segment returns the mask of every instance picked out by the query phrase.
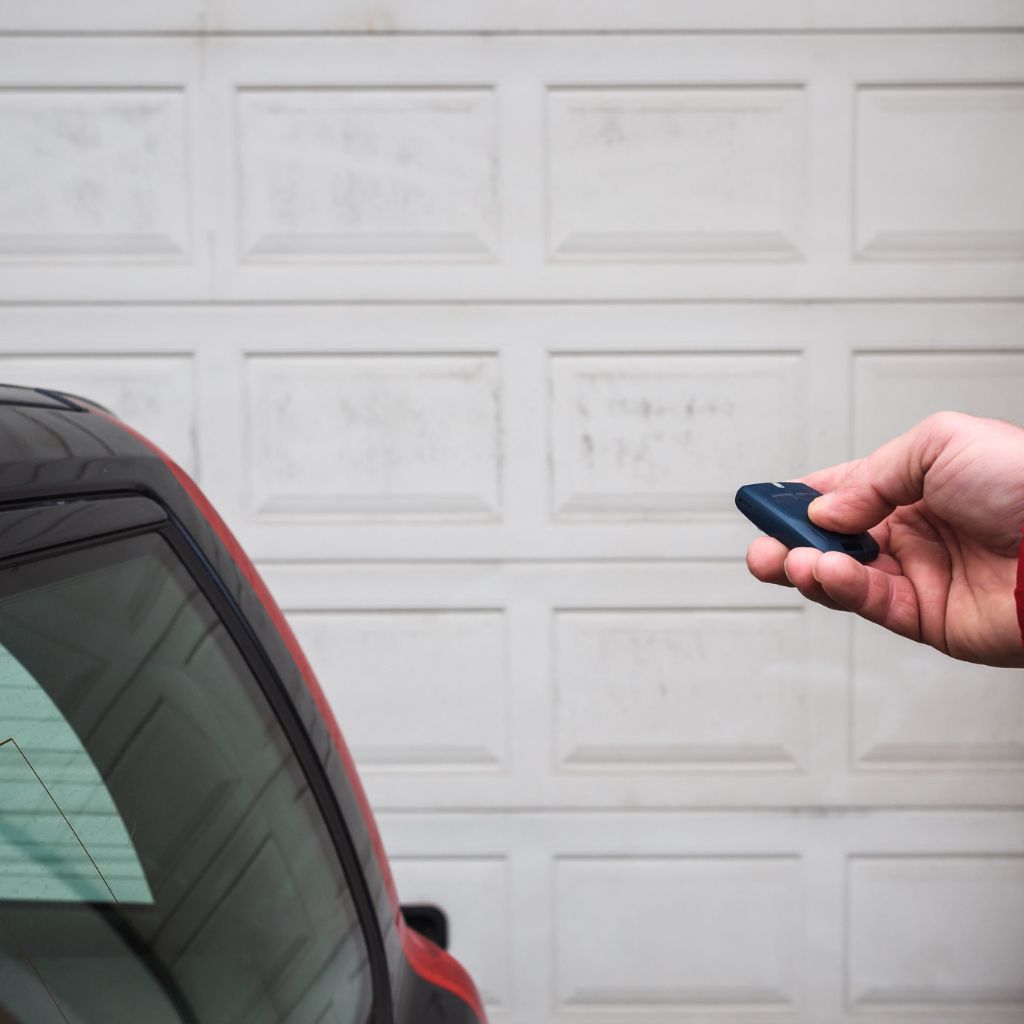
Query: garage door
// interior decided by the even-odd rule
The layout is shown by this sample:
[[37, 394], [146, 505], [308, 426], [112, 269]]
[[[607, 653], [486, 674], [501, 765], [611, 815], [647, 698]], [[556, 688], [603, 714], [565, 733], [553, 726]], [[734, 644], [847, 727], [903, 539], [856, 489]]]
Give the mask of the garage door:
[[1024, 9], [1011, 2], [718, 4], [466, 5], [185, 4], [108, 2], [87, 12], [71, 4], [0, 8], [0, 379], [82, 392], [116, 409], [193, 471], [258, 562], [314, 662], [357, 756], [406, 900], [440, 902], [496, 1024], [783, 1021], [960, 1024], [1024, 1020], [1024, 673], [960, 665], [750, 580], [742, 561], [751, 532], [730, 504], [739, 483], [790, 476], [864, 452], [940, 407], [1024, 420]]

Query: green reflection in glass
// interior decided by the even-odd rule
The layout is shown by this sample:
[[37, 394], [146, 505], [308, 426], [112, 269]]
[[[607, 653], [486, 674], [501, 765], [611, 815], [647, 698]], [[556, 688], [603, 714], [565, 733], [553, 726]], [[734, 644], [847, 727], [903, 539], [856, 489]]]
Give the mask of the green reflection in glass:
[[82, 743], [48, 695], [13, 656], [0, 645], [0, 900], [153, 903], [151, 891], [128, 833], [107, 788]]

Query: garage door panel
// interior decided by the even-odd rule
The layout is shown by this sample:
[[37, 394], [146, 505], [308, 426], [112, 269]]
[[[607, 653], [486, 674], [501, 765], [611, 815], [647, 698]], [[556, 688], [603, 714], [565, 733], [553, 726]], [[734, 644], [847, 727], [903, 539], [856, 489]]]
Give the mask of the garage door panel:
[[499, 515], [500, 369], [495, 355], [382, 353], [340, 355], [262, 354], [250, 356], [247, 368], [247, 402], [251, 501], [257, 517], [292, 521], [320, 517], [373, 521], [407, 517], [435, 519], [494, 519]]
[[168, 298], [199, 297], [210, 276], [200, 125], [198, 121], [199, 55], [195, 45], [184, 40], [161, 43], [96, 38], [86, 43], [76, 39], [1, 41], [0, 47], [0, 259], [5, 267], [0, 292], [6, 298]]
[[753, 352], [554, 355], [551, 361], [551, 413], [554, 504], [557, 518], [689, 518], [695, 515], [732, 516], [731, 505], [737, 479], [753, 480], [769, 466], [799, 466], [803, 463], [804, 407], [800, 390], [803, 377], [800, 355], [792, 352], [756, 353]]
[[[845, 752], [828, 728], [818, 729], [821, 753], [811, 748], [810, 722], [822, 714], [821, 700], [843, 706], [844, 679], [826, 664], [835, 627], [814, 627], [786, 591], [759, 587], [734, 563], [696, 567], [475, 566], [438, 563], [417, 567], [320, 566], [316, 574], [284, 566], [266, 566], [266, 575], [309, 652], [326, 690], [347, 713], [348, 730], [372, 797], [379, 807], [457, 806], [465, 800], [512, 806], [616, 806], [623, 800], [642, 807], [781, 799], [811, 801], [829, 772], [845, 771]], [[397, 704], [418, 709], [403, 727], [392, 715]], [[628, 663], [642, 648], [647, 659]]]
[[[759, 586], [736, 560], [719, 564], [517, 565], [321, 566], [317, 569], [268, 565], [266, 576], [307, 645], [326, 688], [346, 714], [353, 743], [365, 746], [360, 761], [377, 807], [456, 807], [465, 802], [511, 807], [863, 806], [1013, 805], [1024, 777], [1021, 755], [1019, 674], [951, 662], [915, 646], [904, 652], [877, 628], [796, 603], [790, 590]], [[356, 628], [366, 624], [397, 629], [411, 623], [416, 633], [392, 645], [409, 653], [408, 662], [371, 673], [379, 643]], [[420, 709], [409, 719], [408, 760], [387, 745], [405, 733], [385, 713], [398, 701]], [[459, 743], [476, 744], [477, 754], [452, 757]], [[499, 645], [498, 614], [509, 646]], [[507, 680], [507, 713], [499, 680]], [[500, 762], [500, 774], [480, 771]]]
[[801, 257], [801, 227], [807, 182], [807, 119], [802, 88], [728, 84], [711, 86], [600, 89], [562, 88], [548, 90], [547, 103], [548, 242], [555, 260], [609, 259], [617, 261], [648, 260], [793, 260]]
[[854, 422], [853, 444], [857, 452], [866, 452], [909, 428], [934, 411], [952, 410], [1018, 422], [1022, 419], [1019, 397], [1024, 386], [1024, 336], [1022, 332], [1020, 345], [1000, 352], [985, 350], [858, 352], [853, 355]]
[[1024, 85], [1018, 83], [960, 82], [954, 85], [863, 86], [857, 93], [857, 251], [859, 258], [893, 260], [1024, 260], [1024, 198], [1016, 184], [1024, 175]]
[[493, 92], [486, 88], [378, 88], [240, 89], [237, 96], [241, 253], [242, 260], [377, 259], [481, 260], [493, 257], [497, 238], [496, 153], [496, 107]]
[[[559, 1011], [617, 1014], [660, 1012], [740, 1012], [793, 1010], [798, 1002], [801, 866], [798, 858], [724, 857], [709, 858], [558, 858], [554, 865], [557, 1000]], [[596, 930], [590, 922], [596, 912], [602, 925]]]
[[976, 1019], [998, 1010], [1016, 1017], [1024, 1012], [1024, 986], [1021, 982], [1020, 965], [1024, 952], [1024, 857], [993, 856], [961, 857], [853, 857], [848, 863], [850, 947], [847, 967], [850, 1002], [855, 1010], [886, 1010], [895, 1015], [958, 1011]]
[[[211, 89], [223, 190], [238, 199], [219, 210], [217, 232], [243, 243], [221, 247], [216, 289], [224, 297], [303, 296], [310, 298], [595, 298], [1014, 295], [1021, 291], [1018, 202], [1011, 187], [1019, 146], [1005, 144], [986, 162], [964, 157], [963, 132], [985, 153], [1017, 124], [1015, 82], [1020, 79], [1021, 45], [1007, 37], [877, 36], [869, 47], [839, 33], [810, 40], [798, 36], [494, 37], [484, 49], [470, 38], [228, 40], [215, 50]], [[889, 95], [949, 98], [936, 132], [916, 131], [931, 116], [912, 108], [908, 124], [884, 112]], [[383, 103], [393, 116], [376, 118], [371, 139], [340, 141], [323, 160], [325, 141], [355, 117], [356, 104]], [[412, 136], [443, 116], [432, 105], [455, 90], [471, 108], [455, 132]], [[295, 135], [295, 152], [273, 145], [271, 122], [319, 123], [321, 137]], [[943, 167], [913, 188], [893, 170], [936, 163]], [[397, 160], [403, 151], [419, 153], [426, 176], [413, 181]], [[984, 116], [958, 114], [964, 96], [987, 99], [993, 110]], [[944, 195], [951, 187], [986, 196], [961, 202], [964, 224]], [[266, 117], [269, 96], [294, 107], [290, 117]], [[388, 228], [396, 216], [415, 236], [401, 237]], [[351, 164], [364, 146], [376, 147], [374, 160]], [[291, 235], [286, 220], [304, 216], [307, 229]], [[443, 213], [449, 236], [429, 226]], [[901, 154], [921, 132], [928, 143]], [[345, 220], [356, 206], [365, 225]]]
[[907, 644], [903, 639], [859, 621], [854, 624], [851, 690], [853, 757], [858, 769], [922, 770], [1021, 769], [1024, 765], [1024, 692], [1019, 673], [955, 662], [925, 646]]
[[806, 641], [804, 615], [795, 610], [555, 610], [554, 680], [560, 769], [627, 771], [631, 768], [799, 770], [807, 751]]
[[[12, 93], [73, 91], [106, 107], [103, 124], [120, 123], [118, 89], [135, 104], [172, 96], [156, 136], [159, 168], [134, 187], [157, 230], [133, 233], [134, 210], [103, 189], [107, 236], [37, 236], [32, 245], [101, 246], [84, 267], [62, 258], [42, 275], [20, 248], [2, 288], [5, 297], [250, 299], [543, 298], [780, 298], [1020, 295], [1020, 203], [1005, 183], [1017, 170], [1021, 43], [1011, 35], [879, 35], [869, 48], [842, 32], [814, 37], [779, 35], [492, 37], [484, 49], [473, 36], [165, 39], [7, 39], [2, 80]], [[91, 216], [89, 207], [61, 205], [62, 164], [33, 180], [67, 228]], [[119, 276], [109, 264], [126, 260], [110, 250], [127, 242], [132, 272]], [[919, 189], [906, 174], [919, 165], [937, 168]], [[944, 201], [951, 188], [971, 194], [968, 206]], [[887, 111], [891, 96], [911, 101], [905, 113]], [[983, 161], [960, 159], [970, 147], [987, 155]], [[935, 120], [929, 106], [936, 98], [947, 107]], [[601, 139], [603, 118], [620, 138]], [[124, 167], [107, 176], [125, 188]]]
[[382, 814], [384, 840], [416, 893], [444, 893], [450, 865], [465, 857], [473, 865], [502, 857], [503, 882], [492, 881], [486, 897], [469, 907], [453, 893], [449, 901], [453, 929], [472, 930], [492, 921], [494, 890], [513, 894], [512, 918], [527, 941], [509, 952], [510, 997], [494, 1010], [495, 1020], [628, 1021], [720, 1021], [738, 1024], [767, 1019], [835, 1022], [928, 1020], [941, 1024], [998, 1024], [1020, 1015], [1021, 856], [1024, 851], [1024, 821], [1019, 813], [900, 810], [842, 814], [731, 812], [654, 814], [626, 810], [613, 814]]
[[[1018, 4], [996, 0], [669, 2], [498, 5], [390, 3], [386, 12], [320, 1], [89, 6], [0, 3], [0, 173], [12, 179], [0, 202], [0, 379], [68, 388], [107, 403], [194, 472], [250, 553], [296, 629], [352, 746], [406, 900], [438, 901], [450, 914], [453, 950], [475, 974], [494, 1024], [708, 1024], [1004, 1023], [1021, 1018], [1024, 742], [1021, 674], [957, 664], [750, 578], [742, 556], [756, 530], [734, 511], [740, 483], [790, 477], [861, 454], [941, 406], [1020, 420], [1024, 377], [1024, 41]], [[270, 966], [291, 987], [300, 953], [289, 935]], [[334, 1013], [313, 990], [296, 1012]]]
[[93, 90], [59, 89], [7, 89], [0, 97], [0, 168], [0, 225], [0, 256], [11, 258], [87, 259], [94, 256], [127, 260], [180, 260], [189, 257], [189, 183], [186, 164], [185, 97], [182, 89], [133, 90], [128, 88]]
[[[42, 145], [16, 147], [5, 162], [32, 201], [0, 206], [0, 228], [14, 272], [0, 286], [3, 297], [334, 300], [403, 299], [798, 298], [1020, 295], [1024, 210], [1013, 186], [1021, 167], [1021, 40], [1011, 35], [880, 35], [867, 48], [855, 36], [816, 36], [786, 35], [621, 36], [549, 38], [456, 36], [120, 39], [7, 39], [0, 44], [1, 113]], [[69, 101], [102, 147], [60, 135]]]

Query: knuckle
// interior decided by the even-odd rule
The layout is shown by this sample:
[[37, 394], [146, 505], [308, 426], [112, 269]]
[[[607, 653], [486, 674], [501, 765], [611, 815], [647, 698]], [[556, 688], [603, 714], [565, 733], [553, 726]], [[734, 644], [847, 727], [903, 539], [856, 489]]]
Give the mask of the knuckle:
[[944, 436], [948, 436], [955, 433], [974, 419], [970, 415], [952, 410], [941, 410], [931, 414], [922, 421], [920, 425], [929, 434]]

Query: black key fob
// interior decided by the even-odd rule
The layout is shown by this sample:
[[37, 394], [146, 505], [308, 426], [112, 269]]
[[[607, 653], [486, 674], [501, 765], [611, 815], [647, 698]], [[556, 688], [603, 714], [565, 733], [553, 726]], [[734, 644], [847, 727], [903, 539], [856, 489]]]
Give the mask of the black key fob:
[[845, 553], [862, 563], [870, 563], [880, 554], [877, 542], [867, 533], [855, 534], [842, 534], [827, 530], [813, 524], [808, 517], [807, 510], [809, 503], [821, 493], [805, 484], [789, 482], [766, 482], [741, 486], [735, 496], [736, 507], [763, 532], [775, 538], [789, 548], [812, 547], [822, 551], [837, 551]]

